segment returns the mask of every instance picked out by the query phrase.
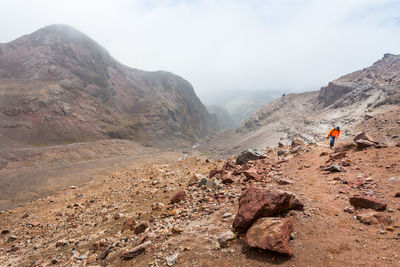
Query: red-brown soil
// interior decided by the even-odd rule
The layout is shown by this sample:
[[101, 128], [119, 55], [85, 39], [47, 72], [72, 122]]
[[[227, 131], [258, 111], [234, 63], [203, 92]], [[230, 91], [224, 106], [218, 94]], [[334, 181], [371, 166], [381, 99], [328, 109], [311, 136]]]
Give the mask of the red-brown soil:
[[[171, 156], [168, 163], [160, 163], [161, 158], [154, 158], [151, 163], [123, 167], [117, 172], [105, 178], [95, 177], [93, 182], [77, 189], [66, 189], [52, 196], [34, 201], [21, 207], [0, 214], [0, 230], [9, 229], [10, 233], [0, 236], [0, 262], [5, 266], [27, 266], [35, 262], [39, 267], [53, 262], [58, 265], [99, 266], [166, 266], [166, 257], [178, 253], [175, 266], [361, 266], [400, 266], [398, 244], [400, 237], [400, 202], [394, 196], [400, 189], [400, 181], [389, 181], [388, 178], [400, 176], [400, 148], [393, 146], [381, 149], [371, 148], [364, 151], [348, 151], [345, 160], [350, 163], [345, 172], [329, 173], [321, 171], [320, 166], [324, 165], [329, 156], [319, 156], [323, 152], [331, 152], [326, 143], [317, 145], [305, 145], [299, 154], [289, 154], [284, 161], [276, 156], [278, 149], [270, 149], [268, 153], [268, 171], [261, 182], [241, 182], [223, 186], [221, 190], [203, 189], [196, 186], [188, 187], [188, 183], [194, 174], [208, 174], [209, 170], [222, 167], [223, 161], [208, 162], [200, 155], [179, 161]], [[295, 255], [291, 258], [274, 253], [250, 248], [245, 244], [242, 236], [231, 242], [229, 248], [220, 248], [217, 239], [218, 235], [230, 229], [238, 207], [238, 195], [249, 185], [277, 188], [290, 191], [296, 194], [305, 207], [303, 211], [290, 211], [285, 215], [293, 220], [294, 228], [294, 239], [290, 243]], [[348, 198], [355, 193], [371, 195], [386, 204], [393, 212], [383, 211], [392, 216], [392, 225], [364, 225], [354, 217], [360, 210], [352, 214], [344, 211], [346, 206], [350, 206]], [[130, 261], [122, 261], [120, 256], [123, 252], [133, 248], [140, 237], [149, 233], [150, 247], [144, 252]], [[145, 233], [136, 235], [130, 231], [121, 232], [122, 226], [131, 217], [138, 223], [149, 222], [150, 228]], [[186, 201], [176, 204], [168, 204], [173, 195], [183, 189], [187, 191]], [[113, 248], [104, 260], [95, 258], [102, 253], [101, 249], [93, 250], [101, 244], [106, 248]], [[352, 181], [360, 177], [366, 179], [363, 188], [351, 188]], [[278, 179], [285, 179], [293, 183], [288, 185], [277, 185]], [[56, 247], [57, 241], [67, 240], [65, 246]], [[6, 242], [10, 236], [16, 236], [16, 241]], [[227, 211], [233, 215], [222, 218]], [[80, 255], [88, 256], [79, 259]]]

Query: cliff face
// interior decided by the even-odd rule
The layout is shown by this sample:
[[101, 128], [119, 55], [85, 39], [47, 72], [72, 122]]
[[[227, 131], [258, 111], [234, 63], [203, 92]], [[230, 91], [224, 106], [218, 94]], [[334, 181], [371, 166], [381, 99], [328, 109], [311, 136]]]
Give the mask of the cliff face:
[[400, 55], [385, 54], [383, 58], [376, 62], [370, 67], [345, 75], [329, 83], [327, 87], [321, 88], [318, 99], [323, 103], [324, 108], [333, 104], [336, 108], [341, 107], [348, 106], [358, 103], [356, 102], [368, 101], [371, 107], [378, 106], [391, 103], [391, 104], [400, 103]]
[[181, 143], [193, 143], [198, 139], [211, 133], [215, 130], [208, 112], [196, 95], [190, 83], [178, 76], [164, 71], [148, 72], [130, 68], [121, 64], [111, 57], [105, 49], [88, 37], [70, 26], [62, 25], [53, 25], [41, 29], [31, 34], [23, 36], [9, 43], [0, 45], [0, 134], [25, 143], [38, 143], [71, 142], [98, 139], [108, 137], [132, 139], [148, 145], [156, 144], [166, 146]]

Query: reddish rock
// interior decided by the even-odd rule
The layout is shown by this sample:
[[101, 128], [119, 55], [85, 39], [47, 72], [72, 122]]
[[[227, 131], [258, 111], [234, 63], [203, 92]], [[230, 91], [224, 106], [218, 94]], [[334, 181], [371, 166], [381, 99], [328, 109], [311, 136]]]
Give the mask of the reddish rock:
[[368, 134], [364, 132], [361, 132], [359, 133], [355, 136], [353, 140], [355, 141], [353, 142], [356, 142], [360, 140], [364, 140], [372, 142], [375, 142]]
[[224, 171], [220, 170], [214, 169], [210, 171], [209, 174], [209, 178], [211, 178], [215, 176], [216, 174], [220, 174]]
[[290, 181], [285, 179], [280, 179], [276, 180], [276, 183], [280, 185], [285, 185], [294, 184]]
[[230, 160], [227, 160], [224, 164], [222, 168], [222, 171], [225, 171], [223, 172], [228, 171], [237, 170], [239, 167]]
[[121, 233], [122, 233], [127, 230], [131, 231], [133, 230], [136, 223], [134, 218], [131, 218], [127, 220], [124, 224], [122, 228]]
[[356, 215], [356, 218], [361, 222], [368, 225], [377, 224], [391, 224], [392, 222], [391, 216], [390, 215], [379, 212], [367, 212], [369, 213], [364, 213]]
[[336, 152], [338, 153], [333, 153], [329, 155], [329, 156], [331, 160], [338, 160], [343, 158], [346, 157], [346, 152]]
[[249, 246], [259, 248], [276, 252], [289, 255], [293, 255], [293, 252], [289, 245], [290, 235], [293, 230], [293, 224], [290, 218], [260, 218], [255, 222], [247, 232], [246, 237], [246, 241]]
[[181, 201], [184, 201], [186, 198], [186, 193], [183, 189], [182, 191], [177, 192], [172, 198], [170, 202], [172, 204], [177, 203]]
[[222, 177], [222, 183], [224, 184], [233, 183], [235, 180], [233, 176], [233, 173], [231, 172], [227, 172], [229, 173], [225, 173]]
[[192, 186], [198, 183], [199, 181], [196, 175], [193, 175], [189, 181], [188, 184], [188, 186]]
[[149, 226], [147, 222], [143, 222], [135, 228], [134, 231], [135, 234], [139, 234], [144, 232]]
[[350, 187], [355, 188], [355, 189], [360, 187], [364, 185], [365, 179], [363, 178], [357, 178], [359, 179], [352, 180], [349, 184]]
[[384, 210], [386, 209], [387, 205], [374, 198], [370, 197], [363, 196], [357, 195], [353, 195], [355, 196], [350, 197], [349, 202], [350, 200], [350, 204], [357, 208], [369, 208], [373, 209], [377, 211]]
[[134, 258], [142, 253], [151, 245], [151, 241], [146, 241], [146, 242], [138, 246], [137, 246], [129, 251], [122, 253], [121, 258], [124, 260], [129, 260]]
[[255, 168], [251, 168], [242, 172], [246, 177], [246, 178], [250, 180], [261, 181], [261, 174], [260, 176]]
[[234, 221], [233, 226], [237, 231], [244, 232], [248, 229], [255, 220], [262, 217], [267, 217], [274, 216], [286, 211], [294, 209], [295, 210], [303, 210], [303, 205], [296, 197], [293, 193], [279, 190], [273, 190], [265, 188], [254, 187], [250, 187], [243, 191], [239, 199], [239, 209]]

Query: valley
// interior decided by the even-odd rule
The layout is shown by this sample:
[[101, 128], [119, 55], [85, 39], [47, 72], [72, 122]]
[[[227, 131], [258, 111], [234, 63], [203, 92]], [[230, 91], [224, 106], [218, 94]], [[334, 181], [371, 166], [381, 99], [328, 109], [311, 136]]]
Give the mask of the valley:
[[[316, 91], [286, 94], [274, 99], [263, 94], [239, 98], [228, 105], [231, 113], [217, 105], [203, 105], [189, 81], [167, 71], [148, 72], [128, 67], [118, 62], [100, 45], [86, 35], [67, 25], [51, 25], [0, 46], [0, 265], [7, 266], [400, 266], [398, 246], [400, 233], [400, 55], [386, 54], [371, 66], [335, 79]], [[326, 137], [333, 126], [340, 126], [341, 134], [332, 150]], [[253, 111], [264, 100], [264, 105]]]

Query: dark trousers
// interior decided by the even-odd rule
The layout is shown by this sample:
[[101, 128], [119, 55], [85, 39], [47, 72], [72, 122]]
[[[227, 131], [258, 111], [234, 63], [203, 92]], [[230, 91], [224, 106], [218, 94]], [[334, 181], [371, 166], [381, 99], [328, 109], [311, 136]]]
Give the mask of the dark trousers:
[[332, 148], [334, 145], [335, 139], [336, 138], [331, 135], [329, 136], [330, 140], [330, 147]]

